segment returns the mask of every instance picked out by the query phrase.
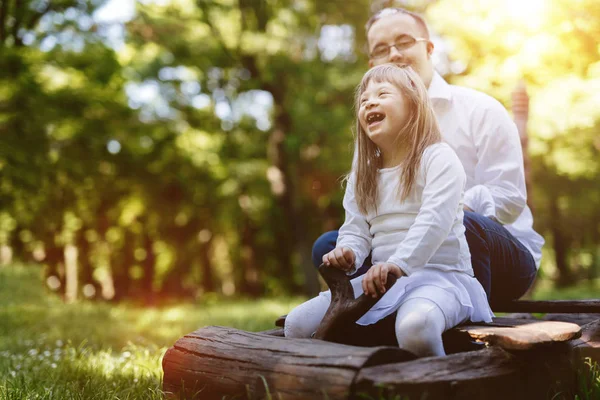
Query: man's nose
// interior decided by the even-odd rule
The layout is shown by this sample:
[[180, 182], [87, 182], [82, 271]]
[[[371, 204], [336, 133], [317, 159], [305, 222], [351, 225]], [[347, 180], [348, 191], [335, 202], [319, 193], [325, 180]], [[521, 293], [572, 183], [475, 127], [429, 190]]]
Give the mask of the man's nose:
[[399, 51], [395, 46], [391, 46], [389, 50], [389, 55], [388, 57], [390, 62], [393, 62], [401, 60], [403, 57], [402, 52]]

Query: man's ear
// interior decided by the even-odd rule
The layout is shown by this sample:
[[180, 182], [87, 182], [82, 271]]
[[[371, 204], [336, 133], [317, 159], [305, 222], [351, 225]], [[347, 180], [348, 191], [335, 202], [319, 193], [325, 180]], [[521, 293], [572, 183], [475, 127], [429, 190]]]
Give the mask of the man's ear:
[[431, 56], [434, 50], [434, 43], [432, 41], [428, 41], [427, 44], [427, 51], [429, 56]]

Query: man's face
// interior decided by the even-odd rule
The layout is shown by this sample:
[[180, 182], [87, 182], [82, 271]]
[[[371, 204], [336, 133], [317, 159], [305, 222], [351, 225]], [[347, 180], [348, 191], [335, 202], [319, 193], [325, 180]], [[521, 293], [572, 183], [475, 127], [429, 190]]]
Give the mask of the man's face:
[[385, 56], [380, 58], [370, 58], [369, 65], [371, 67], [386, 63], [392, 63], [402, 66], [410, 66], [416, 72], [417, 72], [427, 87], [431, 82], [433, 71], [431, 56], [434, 46], [430, 41], [424, 41], [416, 42], [413, 46], [399, 51], [394, 47], [390, 47], [393, 43], [400, 43], [411, 38], [421, 38], [425, 37], [425, 33], [412, 16], [401, 13], [397, 13], [391, 15], [385, 16], [375, 22], [371, 27], [367, 35], [370, 56], [377, 47], [388, 47], [390, 52]]

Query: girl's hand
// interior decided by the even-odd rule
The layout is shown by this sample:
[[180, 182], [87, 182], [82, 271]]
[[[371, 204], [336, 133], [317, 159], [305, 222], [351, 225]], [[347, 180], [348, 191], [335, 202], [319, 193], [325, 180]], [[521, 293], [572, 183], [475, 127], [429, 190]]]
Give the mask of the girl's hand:
[[404, 272], [396, 265], [391, 263], [378, 263], [380, 264], [373, 265], [367, 272], [362, 282], [363, 291], [365, 295], [377, 298], [379, 294], [383, 295], [385, 292], [385, 285], [387, 282], [388, 273], [391, 273], [398, 278], [405, 276]]
[[342, 270], [346, 272], [350, 271], [354, 265], [355, 259], [356, 258], [354, 252], [350, 248], [344, 247], [336, 248], [323, 256], [322, 260], [325, 265], [330, 265], [334, 267]]

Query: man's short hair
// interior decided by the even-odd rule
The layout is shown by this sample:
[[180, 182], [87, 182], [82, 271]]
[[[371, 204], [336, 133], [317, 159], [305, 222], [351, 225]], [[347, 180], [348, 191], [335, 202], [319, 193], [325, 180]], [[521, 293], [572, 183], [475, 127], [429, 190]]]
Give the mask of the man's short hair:
[[423, 31], [426, 39], [430, 39], [429, 30], [426, 23], [424, 19], [421, 15], [405, 9], [397, 7], [390, 7], [382, 9], [373, 15], [367, 22], [365, 26], [367, 36], [370, 29], [375, 22], [384, 17], [400, 13], [411, 16], [417, 23]]

